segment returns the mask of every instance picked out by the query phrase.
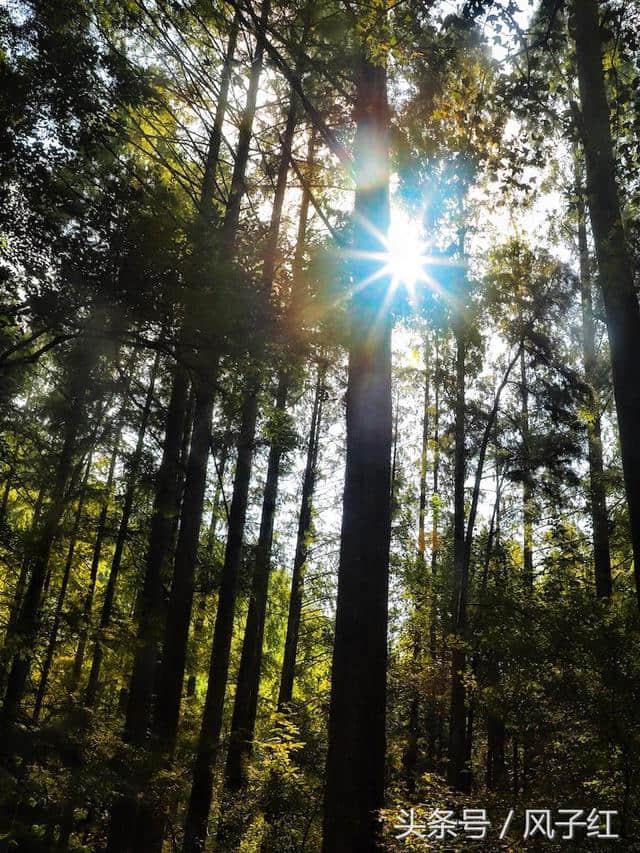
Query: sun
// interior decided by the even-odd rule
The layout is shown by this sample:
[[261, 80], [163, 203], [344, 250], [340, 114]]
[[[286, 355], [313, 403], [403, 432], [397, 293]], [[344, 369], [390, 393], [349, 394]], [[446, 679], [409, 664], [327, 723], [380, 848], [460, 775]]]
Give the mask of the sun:
[[387, 256], [386, 260], [392, 288], [403, 286], [413, 295], [418, 282], [426, 280], [426, 266], [429, 260], [425, 252], [425, 245], [421, 232], [421, 225], [419, 221], [410, 219], [403, 211], [393, 210], [388, 235], [386, 239], [387, 249]]

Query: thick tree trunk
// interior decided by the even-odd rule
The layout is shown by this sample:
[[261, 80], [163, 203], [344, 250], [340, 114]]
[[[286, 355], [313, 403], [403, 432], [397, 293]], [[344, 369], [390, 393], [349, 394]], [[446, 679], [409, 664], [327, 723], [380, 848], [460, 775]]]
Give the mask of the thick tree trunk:
[[581, 126], [587, 171], [587, 194], [605, 309], [611, 356], [614, 391], [617, 412], [623, 469], [629, 510], [637, 597], [640, 606], [640, 442], [636, 439], [640, 419], [640, 309], [635, 286], [633, 265], [622, 221], [602, 60], [602, 50], [597, 0], [572, 0], [572, 27], [575, 40], [581, 107]]
[[388, 112], [385, 69], [363, 57], [358, 67], [355, 152], [356, 194], [354, 217], [354, 247], [359, 256], [353, 263], [354, 293], [352, 300], [347, 399], [347, 449], [327, 756], [323, 842], [323, 853], [370, 853], [381, 848], [379, 814], [384, 798], [388, 576], [390, 533], [390, 461], [392, 430], [391, 397], [391, 316], [384, 309], [388, 281], [373, 256], [385, 251], [379, 237], [389, 230]]
[[312, 508], [317, 468], [324, 387], [325, 365], [319, 366], [307, 450], [305, 470], [303, 482], [290, 596], [284, 652], [278, 699], [278, 711], [282, 713], [292, 699], [301, 619], [305, 571], [308, 549], [308, 543], [312, 528]]
[[585, 207], [582, 189], [578, 179], [577, 188], [578, 235], [582, 316], [582, 336], [585, 377], [589, 390], [589, 420], [587, 425], [588, 451], [590, 482], [590, 506], [593, 530], [595, 581], [596, 592], [599, 597], [609, 598], [612, 590], [611, 560], [604, 474], [600, 411], [595, 340], [595, 327], [593, 313], [591, 275], [585, 216]]

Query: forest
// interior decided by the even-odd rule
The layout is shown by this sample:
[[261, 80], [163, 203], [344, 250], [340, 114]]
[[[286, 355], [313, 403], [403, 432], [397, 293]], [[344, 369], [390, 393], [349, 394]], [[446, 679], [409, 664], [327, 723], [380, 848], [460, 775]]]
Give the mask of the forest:
[[0, 0], [0, 850], [128, 853], [364, 853], [413, 851], [640, 850], [640, 4], [637, 0]]

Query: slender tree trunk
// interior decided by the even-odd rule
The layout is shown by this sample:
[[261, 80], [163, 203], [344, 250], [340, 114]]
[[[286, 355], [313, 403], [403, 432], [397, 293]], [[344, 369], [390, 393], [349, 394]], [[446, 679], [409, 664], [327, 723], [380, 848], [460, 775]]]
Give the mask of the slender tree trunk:
[[[246, 782], [246, 765], [250, 756], [257, 709], [268, 586], [271, 564], [271, 552], [282, 447], [276, 440], [270, 448], [258, 543], [253, 570], [253, 577], [232, 718], [230, 741], [225, 770], [225, 785], [230, 793], [237, 792]], [[297, 119], [296, 98], [292, 94], [284, 132], [269, 232], [263, 263], [263, 291], [266, 297], [272, 291], [276, 254], [293, 140]], [[279, 377], [276, 398], [276, 413], [285, 413], [290, 378], [283, 370]], [[221, 819], [219, 839], [226, 833], [225, 821]], [[233, 833], [233, 828], [228, 826], [229, 832]]]
[[0, 528], [4, 523], [8, 506], [8, 502], [11, 489], [11, 480], [13, 473], [13, 469], [9, 469], [7, 476], [0, 503]]
[[[437, 650], [438, 588], [439, 584], [438, 573], [440, 501], [439, 488], [440, 444], [439, 426], [440, 412], [440, 347], [438, 334], [436, 334], [434, 349], [435, 362], [434, 367], [434, 438], [433, 471], [432, 525], [431, 540], [431, 559], [429, 637], [429, 649], [432, 666], [435, 662]], [[438, 727], [438, 719], [442, 717], [442, 709], [441, 704], [436, 698], [435, 689], [431, 689], [430, 706], [427, 718], [427, 755], [429, 762], [433, 764], [435, 756]]]
[[189, 456], [171, 592], [163, 644], [163, 654], [158, 691], [159, 699], [154, 717], [153, 734], [158, 738], [162, 751], [171, 756], [175, 747], [184, 677], [188, 636], [192, 604], [198, 543], [203, 511], [210, 440], [210, 427], [213, 409], [213, 382], [207, 381], [197, 385], [193, 429]]
[[[101, 617], [101, 624], [106, 628], [109, 624], [117, 579], [127, 538], [130, 518], [132, 512], [139, 470], [143, 452], [146, 432], [150, 416], [159, 364], [159, 353], [157, 353], [152, 366], [135, 447], [129, 466], [127, 487], [124, 496], [121, 520], [118, 528]], [[89, 629], [106, 520], [108, 505], [106, 500], [102, 508], [98, 524], [91, 565], [89, 585], [84, 602], [80, 634], [73, 667], [70, 688], [71, 692], [75, 690], [80, 681]], [[95, 686], [86, 694], [92, 703], [99, 680], [100, 668], [98, 663], [94, 676]]]
[[624, 229], [617, 185], [615, 163], [602, 61], [602, 49], [597, 0], [572, 0], [572, 26], [575, 42], [581, 107], [580, 126], [585, 154], [587, 177], [587, 195], [607, 322], [623, 469], [630, 519], [636, 589], [640, 606], [640, 442], [636, 439], [640, 419], [640, 309], [635, 285], [633, 264]]
[[216, 181], [216, 174], [218, 168], [223, 126], [228, 104], [229, 89], [233, 70], [233, 63], [239, 31], [239, 16], [236, 10], [230, 26], [223, 65], [220, 72], [219, 91], [213, 127], [210, 136], [200, 197], [200, 209], [201, 221], [205, 226], [211, 221], [213, 208], [212, 203]]
[[521, 434], [523, 453], [523, 564], [525, 586], [530, 591], [533, 587], [534, 574], [533, 559], [533, 527], [535, 511], [533, 501], [533, 474], [531, 454], [529, 407], [529, 393], [526, 360], [524, 346], [521, 346], [520, 355], [521, 395]]
[[464, 792], [469, 790], [469, 775], [466, 763], [465, 723], [466, 719], [466, 689], [464, 679], [466, 664], [465, 636], [466, 620], [465, 532], [464, 490], [466, 473], [465, 450], [465, 362], [466, 344], [461, 326], [463, 321], [458, 321], [456, 332], [456, 386], [455, 409], [454, 490], [454, 594], [453, 617], [455, 634], [453, 642], [451, 666], [452, 674], [448, 756], [449, 760], [447, 776], [449, 784]]
[[223, 496], [223, 484], [229, 457], [229, 440], [226, 436], [220, 454], [220, 459], [216, 467], [216, 484], [212, 506], [212, 510], [209, 528], [207, 538], [207, 552], [210, 559], [213, 559], [216, 542], [217, 527], [219, 519], [220, 507], [220, 503]]
[[[217, 480], [212, 507], [211, 517], [207, 537], [207, 553], [208, 561], [201, 565], [199, 584], [200, 588], [197, 598], [196, 614], [194, 620], [192, 644], [196, 648], [201, 641], [210, 593], [213, 589], [211, 577], [211, 562], [214, 557], [217, 524], [222, 487], [229, 451], [228, 439], [226, 437], [220, 453], [220, 460], [216, 467]], [[190, 697], [195, 694], [196, 684], [196, 674], [193, 661], [188, 661], [191, 671], [187, 678], [186, 696]]]
[[89, 364], [87, 359], [82, 369], [78, 368], [72, 381], [73, 387], [71, 391], [64, 430], [64, 440], [54, 477], [50, 502], [39, 530], [30, 558], [30, 577], [15, 625], [14, 633], [17, 649], [14, 655], [6, 689], [0, 727], [0, 755], [4, 758], [10, 754], [11, 734], [24, 694], [40, 623], [41, 602], [51, 548], [65, 507], [68, 484], [73, 474], [79, 429], [84, 415], [84, 401]]
[[362, 56], [357, 73], [357, 124], [355, 144], [356, 192], [354, 219], [354, 248], [360, 254], [353, 266], [355, 291], [352, 300], [347, 399], [347, 450], [329, 724], [322, 853], [368, 853], [381, 849], [379, 812], [384, 800], [388, 579], [390, 532], [390, 462], [392, 431], [391, 396], [391, 316], [384, 309], [388, 280], [381, 274], [380, 263], [372, 258], [384, 249], [377, 234], [387, 234], [389, 220], [388, 111], [385, 68]]
[[[188, 389], [188, 374], [178, 363], [174, 369], [171, 395], [167, 413], [162, 462], [158, 473], [143, 586], [139, 597], [137, 642], [129, 688], [124, 739], [140, 748], [146, 740], [152, 700], [155, 670], [163, 622], [162, 585], [171, 538], [173, 517], [176, 512], [180, 447], [184, 431]], [[107, 850], [111, 853], [121, 853], [130, 849], [131, 837], [135, 819], [136, 803], [127, 784], [124, 792], [116, 795], [111, 807]], [[123, 768], [123, 775], [128, 776], [128, 768]]]
[[602, 598], [610, 598], [612, 586], [611, 562], [602, 447], [600, 407], [598, 389], [597, 364], [595, 342], [595, 327], [593, 313], [591, 276], [583, 192], [578, 178], [577, 185], [578, 235], [582, 316], [582, 335], [585, 376], [589, 390], [589, 420], [587, 426], [590, 485], [590, 506], [593, 530], [595, 581], [597, 595]]
[[[417, 559], [419, 576], [418, 585], [424, 583], [427, 588], [425, 596], [420, 595], [416, 596], [412, 648], [412, 662], [414, 673], [421, 667], [421, 628], [418, 618], [424, 606], [431, 596], [428, 580], [426, 576], [426, 540], [427, 466], [429, 434], [430, 372], [429, 344], [428, 335], [425, 335], [425, 377], [421, 452], [419, 488], [418, 529], [418, 540]], [[415, 769], [418, 755], [418, 741], [420, 722], [420, 694], [417, 685], [413, 685], [407, 727], [407, 745], [404, 757], [404, 773], [409, 788], [413, 790]]]
[[208, 684], [198, 743], [184, 836], [184, 851], [203, 851], [206, 838], [208, 818], [213, 790], [213, 768], [219, 744], [229, 664], [238, 580], [242, 557], [244, 530], [253, 457], [257, 412], [257, 394], [251, 393], [245, 399], [242, 415], [225, 555], [220, 585], [208, 679]]
[[[247, 764], [250, 758], [254, 731], [259, 687], [269, 579], [271, 564], [271, 553], [282, 447], [276, 439], [272, 444], [269, 453], [259, 535], [253, 570], [253, 576], [234, 703], [229, 746], [225, 770], [225, 787], [232, 797], [247, 783]], [[275, 410], [277, 414], [285, 413], [289, 383], [289, 377], [283, 373], [279, 377]]]
[[55, 611], [54, 618], [48, 641], [46, 652], [33, 710], [33, 721], [38, 722], [47, 686], [58, 634], [65, 598], [74, 558], [78, 535], [86, 498], [87, 486], [92, 464], [92, 452], [90, 452], [84, 475], [72, 530], [70, 536], [69, 544]]
[[302, 488], [301, 504], [299, 516], [287, 624], [284, 653], [278, 699], [278, 711], [282, 713], [292, 700], [302, 607], [305, 569], [308, 551], [308, 543], [312, 528], [312, 505], [315, 486], [324, 390], [325, 365], [319, 365], [307, 450], [306, 464]]
[[[456, 436], [454, 482], [454, 492], [455, 512], [462, 512], [462, 535], [459, 521], [454, 516], [454, 565], [457, 596], [452, 657], [451, 708], [450, 714], [448, 782], [460, 791], [469, 791], [471, 786], [471, 767], [468, 750], [469, 739], [466, 735], [466, 704], [467, 700], [464, 676], [466, 665], [467, 605], [471, 563], [471, 551], [485, 461], [490, 438], [497, 418], [502, 393], [523, 348], [521, 344], [508, 366], [496, 393], [493, 406], [489, 415], [480, 446], [471, 501], [465, 531], [464, 526], [464, 494], [460, 495], [464, 488], [464, 421], [461, 427], [459, 421], [464, 418], [464, 367], [465, 343], [459, 330], [456, 378]], [[460, 548], [460, 537], [462, 542], [461, 554], [456, 548]]]
[[[7, 652], [10, 648], [21, 606], [28, 575], [29, 564], [29, 549], [27, 545], [22, 563], [16, 586], [3, 644], [2, 688], [4, 692], [4, 683], [6, 672]], [[43, 484], [38, 491], [28, 535], [31, 542], [34, 538], [39, 526], [41, 513], [45, 495], [45, 488]]]

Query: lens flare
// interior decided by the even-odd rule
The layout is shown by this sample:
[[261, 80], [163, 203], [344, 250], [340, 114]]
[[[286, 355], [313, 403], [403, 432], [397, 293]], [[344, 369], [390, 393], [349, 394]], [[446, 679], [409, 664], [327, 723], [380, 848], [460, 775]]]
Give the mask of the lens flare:
[[391, 284], [394, 289], [402, 284], [413, 295], [418, 282], [425, 281], [428, 258], [425, 254], [425, 245], [421, 235], [420, 223], [410, 219], [401, 213], [396, 213], [392, 218], [387, 240], [387, 264], [391, 279]]

